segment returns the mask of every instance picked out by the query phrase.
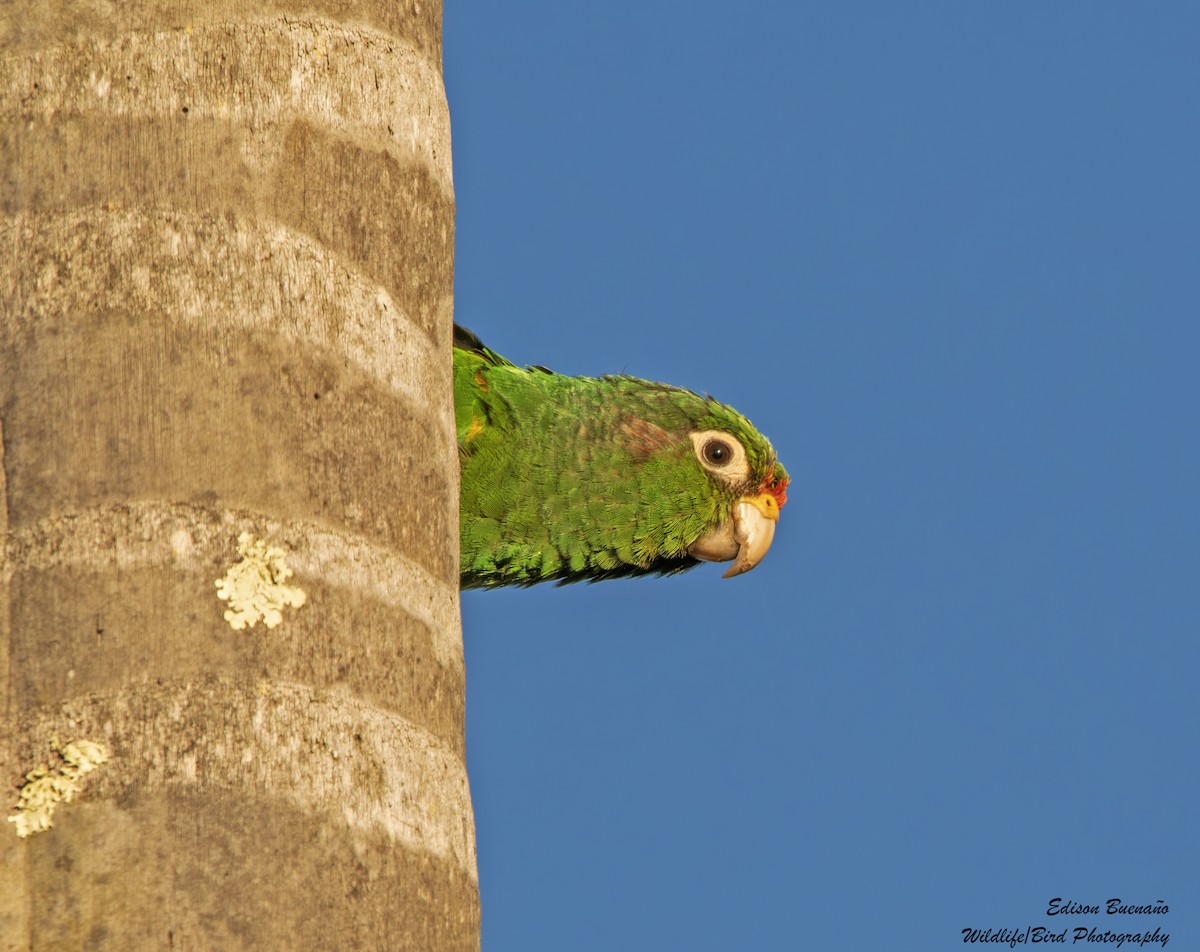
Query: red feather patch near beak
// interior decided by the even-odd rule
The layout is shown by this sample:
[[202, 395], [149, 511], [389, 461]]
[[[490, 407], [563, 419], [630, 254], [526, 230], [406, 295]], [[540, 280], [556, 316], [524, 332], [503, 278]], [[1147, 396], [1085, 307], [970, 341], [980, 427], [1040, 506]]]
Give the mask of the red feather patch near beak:
[[786, 491], [788, 484], [788, 479], [785, 477], [781, 479], [777, 477], [773, 468], [764, 478], [759, 488], [760, 492], [767, 493], [773, 496], [781, 509], [785, 504], [787, 500], [787, 495]]

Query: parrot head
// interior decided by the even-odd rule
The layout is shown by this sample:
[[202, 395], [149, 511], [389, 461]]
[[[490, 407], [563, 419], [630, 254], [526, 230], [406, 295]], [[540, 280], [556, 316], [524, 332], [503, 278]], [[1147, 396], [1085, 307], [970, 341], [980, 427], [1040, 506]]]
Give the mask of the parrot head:
[[[645, 533], [644, 555], [673, 558], [680, 550], [693, 560], [733, 563], [724, 574], [727, 579], [751, 570], [763, 560], [771, 545], [782, 506], [786, 503], [788, 476], [769, 443], [739, 412], [708, 397], [660, 384], [626, 378], [629, 414], [621, 420], [614, 448], [617, 459], [625, 458], [631, 483], [640, 488], [642, 502], [637, 521], [650, 525], [659, 519], [662, 529]], [[633, 486], [624, 488], [625, 493], [640, 491]], [[677, 533], [669, 529], [672, 522], [679, 524]]]
[[688, 432], [696, 458], [707, 479], [716, 484], [719, 500], [714, 511], [716, 521], [687, 548], [688, 555], [701, 560], [719, 562], [733, 560], [733, 564], [724, 574], [725, 579], [749, 571], [762, 561], [772, 543], [781, 508], [786, 503], [787, 473], [771, 454], [770, 446], [755, 430], [727, 428]]

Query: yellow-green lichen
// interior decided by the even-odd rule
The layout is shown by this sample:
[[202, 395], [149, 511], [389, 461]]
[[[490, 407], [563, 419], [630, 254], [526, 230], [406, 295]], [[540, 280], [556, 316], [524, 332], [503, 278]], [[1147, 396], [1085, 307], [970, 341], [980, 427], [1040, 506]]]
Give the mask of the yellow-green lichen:
[[299, 588], [282, 584], [294, 573], [285, 563], [283, 550], [256, 539], [247, 531], [238, 536], [238, 551], [243, 559], [231, 567], [223, 578], [216, 581], [218, 598], [229, 602], [230, 608], [224, 612], [224, 619], [236, 630], [252, 627], [261, 619], [269, 629], [282, 622], [282, 608], [286, 606], [300, 607], [306, 601], [306, 594]]
[[101, 744], [79, 738], [63, 746], [55, 736], [49, 744], [57, 756], [55, 765], [43, 764], [25, 774], [26, 781], [20, 790], [16, 813], [8, 817], [8, 821], [14, 823], [17, 835], [22, 838], [51, 828], [53, 813], [58, 804], [72, 801], [82, 787], [82, 778], [108, 759], [108, 753]]

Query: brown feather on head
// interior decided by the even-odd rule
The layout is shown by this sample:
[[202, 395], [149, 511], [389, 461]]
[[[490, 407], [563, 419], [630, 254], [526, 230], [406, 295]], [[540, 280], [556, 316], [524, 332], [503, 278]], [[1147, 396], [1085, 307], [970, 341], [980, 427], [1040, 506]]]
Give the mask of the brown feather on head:
[[669, 432], [657, 425], [635, 416], [624, 416], [618, 426], [625, 445], [635, 458], [643, 459], [672, 445], [673, 441]]

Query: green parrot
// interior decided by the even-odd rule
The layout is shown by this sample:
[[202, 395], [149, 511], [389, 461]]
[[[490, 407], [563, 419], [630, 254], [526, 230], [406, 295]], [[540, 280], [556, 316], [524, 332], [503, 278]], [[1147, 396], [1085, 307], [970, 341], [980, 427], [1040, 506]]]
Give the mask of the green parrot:
[[519, 368], [486, 347], [473, 333], [455, 325], [453, 357], [457, 438], [461, 465], [461, 584], [463, 588], [528, 585], [550, 580], [565, 582], [681, 572], [703, 561], [734, 561], [723, 577], [737, 576], [755, 567], [769, 551], [789, 478], [769, 443], [741, 414], [711, 398], [683, 389], [626, 376], [570, 377], [537, 366]]

